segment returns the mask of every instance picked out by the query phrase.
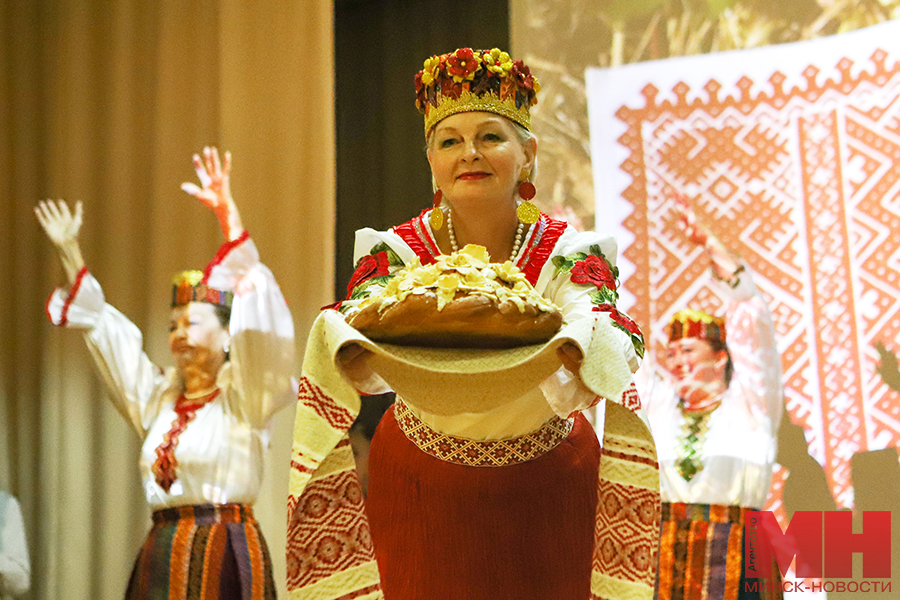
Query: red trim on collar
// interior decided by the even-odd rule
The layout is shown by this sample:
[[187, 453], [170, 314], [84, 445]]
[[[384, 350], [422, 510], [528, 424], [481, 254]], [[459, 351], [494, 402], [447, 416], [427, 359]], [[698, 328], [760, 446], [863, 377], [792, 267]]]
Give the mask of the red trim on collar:
[[204, 275], [202, 281], [203, 284], [207, 284], [213, 268], [221, 263], [233, 249], [245, 241], [250, 237], [249, 231], [245, 229], [241, 235], [234, 240], [223, 243], [220, 247], [216, 254], [206, 267], [204, 271]]
[[[85, 265], [78, 273], [75, 281], [72, 285], [69, 290], [68, 296], [64, 302], [61, 312], [59, 326], [66, 326], [68, 322], [68, 315], [69, 309], [81, 286], [83, 279], [89, 271]], [[45, 303], [45, 313], [51, 323], [55, 324], [49, 310], [49, 306], [55, 292], [52, 292]]]
[[542, 213], [539, 226], [535, 227], [531, 237], [528, 241], [528, 245], [519, 262], [518, 266], [525, 274], [527, 279], [532, 286], [536, 284], [542, 270], [560, 237], [567, 228], [567, 222], [553, 219]]
[[[527, 279], [532, 285], [536, 285], [540, 273], [553, 250], [558, 240], [568, 226], [566, 222], [553, 219], [542, 213], [537, 227], [534, 227], [517, 265], [525, 274]], [[441, 253], [427, 233], [426, 220], [423, 215], [430, 209], [425, 209], [420, 215], [405, 223], [394, 227], [394, 232], [401, 237], [420, 259], [423, 265], [434, 263], [434, 257]]]
[[441, 253], [435, 243], [427, 233], [428, 229], [424, 217], [425, 213], [431, 209], [425, 209], [418, 216], [403, 224], [393, 227], [394, 232], [401, 237], [406, 244], [416, 253], [423, 265], [434, 263], [435, 257]]

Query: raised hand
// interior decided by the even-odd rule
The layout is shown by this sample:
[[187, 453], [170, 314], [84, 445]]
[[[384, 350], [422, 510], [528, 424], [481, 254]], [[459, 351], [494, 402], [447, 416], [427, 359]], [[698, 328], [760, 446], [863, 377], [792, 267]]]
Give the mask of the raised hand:
[[64, 200], [47, 200], [40, 201], [34, 210], [38, 221], [57, 250], [70, 283], [74, 283], [84, 264], [78, 240], [78, 236], [83, 220], [83, 210], [81, 201], [76, 203], [74, 214]]
[[676, 210], [679, 214], [679, 223], [686, 236], [691, 242], [704, 247], [711, 261], [715, 273], [719, 278], [729, 282], [734, 286], [738, 280], [737, 276], [742, 268], [741, 259], [729, 250], [711, 231], [707, 226], [700, 222], [689, 198], [675, 191], [670, 197], [675, 204]]
[[690, 200], [683, 194], [676, 192], [671, 197], [675, 204], [676, 208], [679, 213], [679, 223], [683, 231], [690, 241], [701, 246], [705, 246], [710, 236], [709, 230], [699, 222]]
[[38, 220], [51, 242], [58, 247], [76, 240], [83, 221], [83, 207], [80, 201], [76, 203], [74, 215], [70, 210], [66, 202], [62, 199], [56, 202], [52, 200], [40, 201], [34, 210]]
[[227, 151], [221, 161], [217, 148], [208, 146], [203, 149], [203, 156], [196, 154], [192, 157], [193, 163], [202, 188], [193, 183], [186, 182], [181, 185], [181, 189], [195, 197], [215, 213], [220, 223], [225, 238], [230, 241], [238, 238], [244, 231], [237, 208], [233, 200], [230, 188], [231, 154]]

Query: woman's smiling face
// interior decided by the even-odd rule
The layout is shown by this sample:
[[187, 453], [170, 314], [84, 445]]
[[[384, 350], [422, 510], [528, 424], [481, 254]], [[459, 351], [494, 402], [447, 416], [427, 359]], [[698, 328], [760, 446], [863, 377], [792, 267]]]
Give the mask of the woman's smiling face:
[[675, 379], [677, 391], [680, 397], [689, 403], [701, 401], [715, 396], [725, 389], [725, 367], [729, 358], [725, 350], [715, 351], [707, 341], [696, 338], [683, 338], [668, 342], [666, 367]]
[[229, 338], [229, 332], [222, 325], [215, 312], [215, 307], [211, 304], [203, 302], [191, 302], [185, 305], [173, 308], [170, 319], [169, 345], [179, 373], [184, 373], [185, 368], [194, 367], [201, 368], [213, 360], [212, 364], [224, 362], [225, 348]]
[[464, 112], [447, 117], [437, 124], [429, 140], [427, 155], [436, 183], [446, 197], [453, 203], [501, 202], [513, 199], [522, 170], [533, 168], [536, 144], [533, 139], [523, 142], [511, 121], [502, 116], [486, 112]]

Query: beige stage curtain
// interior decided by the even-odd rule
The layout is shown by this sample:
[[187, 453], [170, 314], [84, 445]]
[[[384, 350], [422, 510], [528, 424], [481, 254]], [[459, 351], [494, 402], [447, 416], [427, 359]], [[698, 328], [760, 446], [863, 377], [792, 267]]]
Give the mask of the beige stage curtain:
[[[208, 143], [233, 151], [233, 190], [245, 222], [291, 305], [298, 336], [298, 372], [305, 336], [320, 306], [332, 300], [334, 219], [333, 65], [332, 2], [325, 0], [242, 2], [235, 0], [164, 0], [0, 2], [0, 282], [0, 486], [21, 498], [32, 557], [32, 600], [90, 600], [122, 598], [135, 554], [151, 523], [136, 469], [139, 441], [106, 399], [80, 334], [51, 327], [43, 316], [43, 302], [52, 288], [66, 279], [31, 210], [39, 198], [83, 199], [86, 217], [81, 237], [87, 263], [104, 287], [108, 299], [145, 331], [149, 355], [157, 362], [171, 365], [166, 326], [170, 276], [182, 268], [203, 267], [222, 241], [216, 220], [202, 205], [179, 189], [180, 182], [196, 180], [189, 157]], [[287, 483], [293, 409], [277, 414], [265, 485], [256, 510], [273, 553], [275, 573], [283, 598]]]

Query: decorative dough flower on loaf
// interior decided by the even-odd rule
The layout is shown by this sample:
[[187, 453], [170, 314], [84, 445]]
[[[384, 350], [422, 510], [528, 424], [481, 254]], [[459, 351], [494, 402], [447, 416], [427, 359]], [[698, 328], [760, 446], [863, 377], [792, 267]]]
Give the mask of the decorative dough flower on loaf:
[[382, 290], [361, 302], [359, 312], [350, 317], [350, 324], [374, 340], [413, 345], [465, 347], [507, 347], [537, 343], [548, 340], [562, 325], [562, 317], [558, 308], [535, 291], [522, 272], [511, 262], [491, 263], [487, 250], [482, 246], [468, 245], [458, 252], [439, 256], [433, 264], [423, 266], [417, 257], [405, 267], [397, 271]]

